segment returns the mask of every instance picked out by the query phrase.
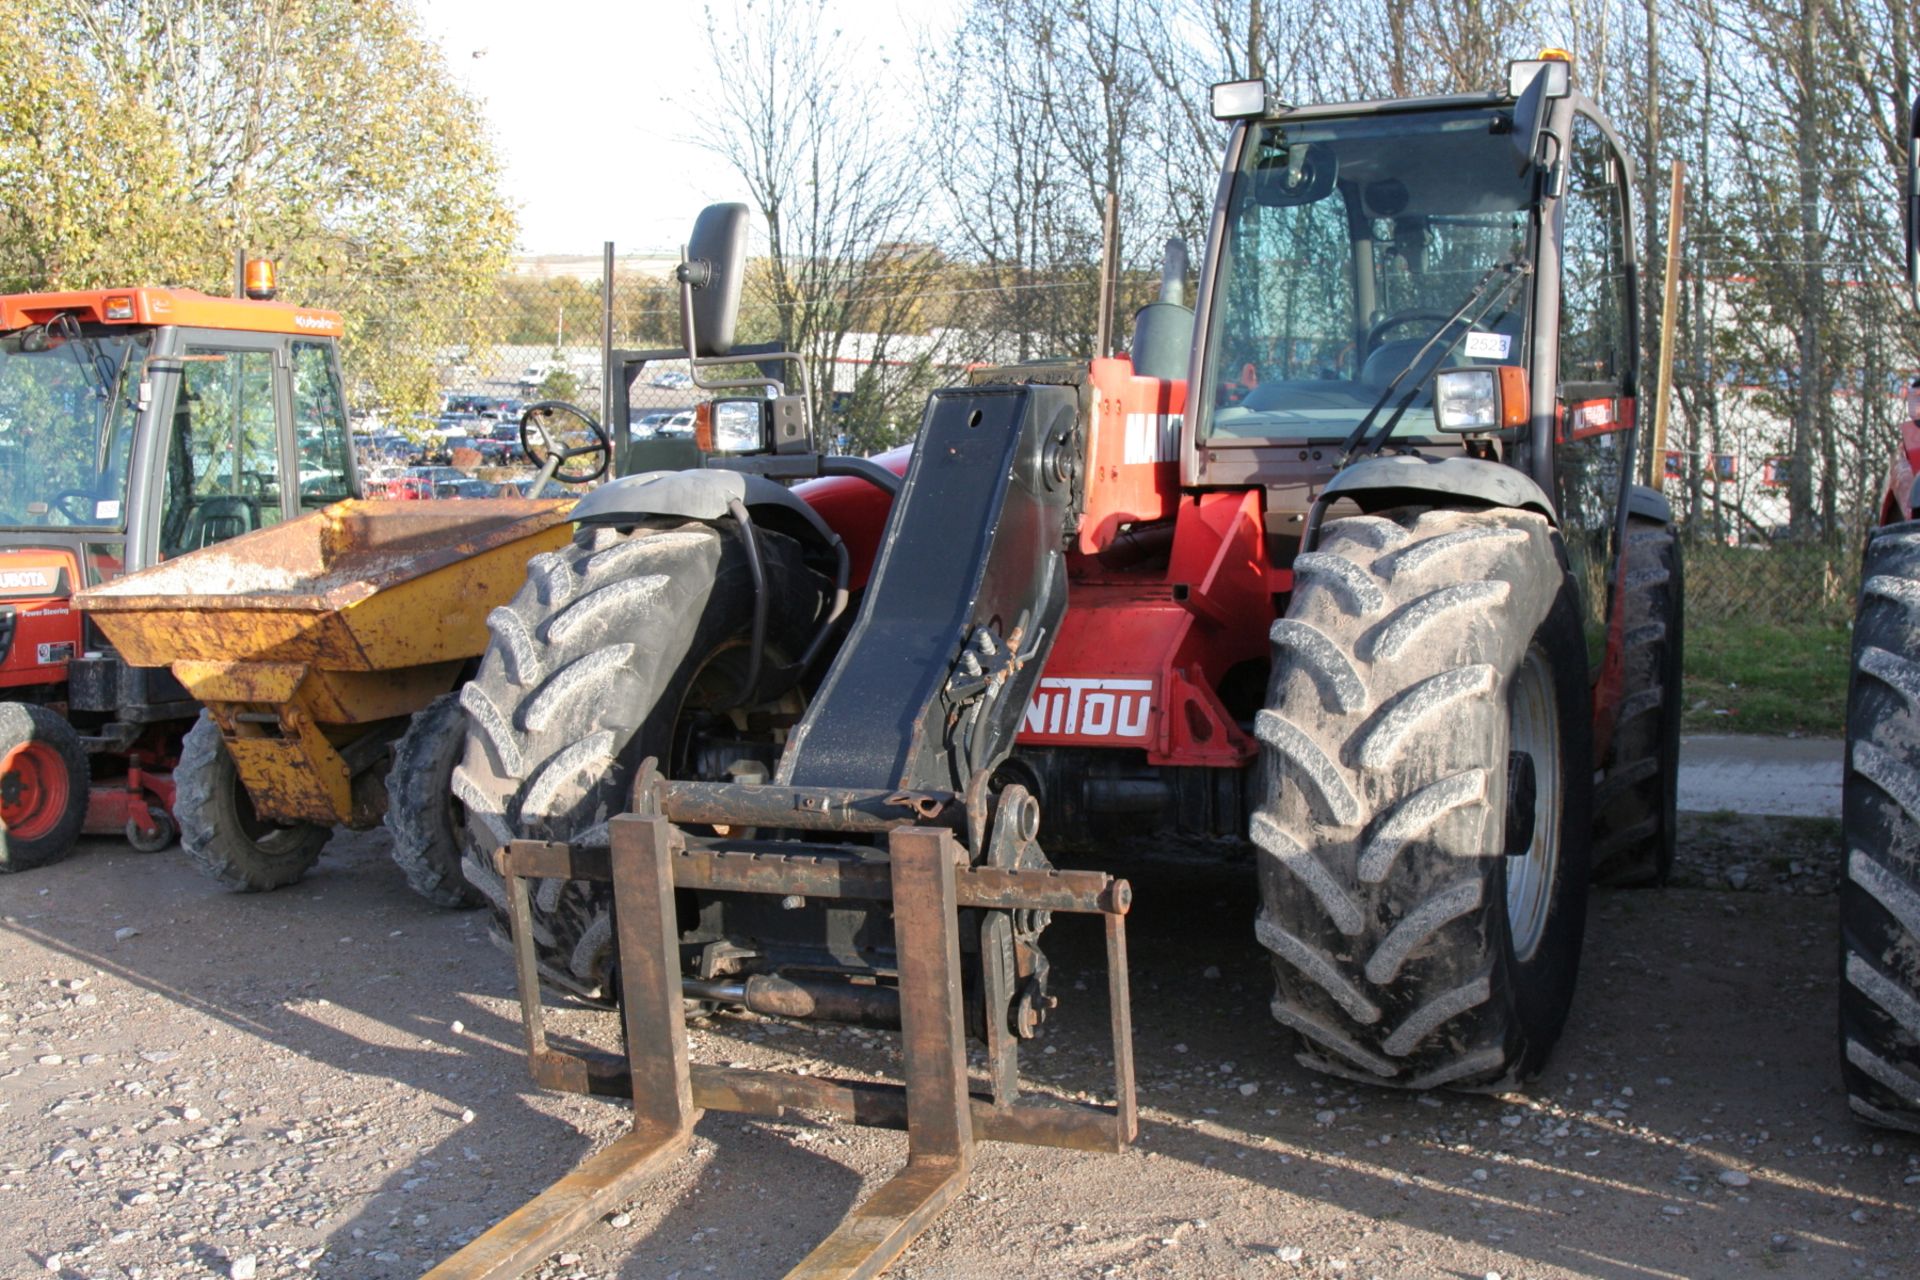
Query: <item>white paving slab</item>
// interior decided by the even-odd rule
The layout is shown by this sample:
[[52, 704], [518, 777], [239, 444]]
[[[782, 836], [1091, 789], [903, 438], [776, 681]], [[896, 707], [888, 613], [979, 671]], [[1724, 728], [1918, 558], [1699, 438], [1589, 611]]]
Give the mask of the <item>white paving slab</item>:
[[1845, 745], [1840, 739], [1701, 734], [1682, 736], [1677, 807], [1685, 811], [1708, 812], [1727, 810], [1748, 815], [1839, 817]]

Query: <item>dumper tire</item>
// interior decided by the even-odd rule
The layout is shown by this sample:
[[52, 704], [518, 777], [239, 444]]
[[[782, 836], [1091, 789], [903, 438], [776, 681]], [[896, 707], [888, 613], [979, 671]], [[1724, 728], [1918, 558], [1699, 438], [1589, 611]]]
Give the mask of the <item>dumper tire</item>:
[[310, 822], [279, 824], [259, 819], [216, 725], [204, 711], [185, 736], [174, 775], [175, 791], [174, 816], [179, 826], [181, 846], [195, 866], [230, 892], [269, 892], [300, 881], [315, 863], [332, 830]]
[[0, 874], [47, 865], [65, 858], [72, 850], [84, 823], [90, 792], [90, 770], [85, 750], [73, 728], [58, 714], [37, 705], [0, 701]]
[[462, 867], [465, 807], [451, 792], [451, 776], [465, 749], [466, 719], [456, 692], [440, 696], [412, 716], [406, 731], [395, 743], [385, 785], [389, 801], [383, 822], [391, 838], [391, 855], [412, 890], [435, 906], [454, 910], [480, 906], [486, 899], [467, 882]]
[[1594, 800], [1595, 830], [1592, 859], [1594, 883], [1616, 887], [1642, 887], [1663, 884], [1671, 872], [1677, 844], [1676, 798], [1682, 712], [1683, 579], [1680, 546], [1671, 526], [1661, 520], [1629, 516], [1624, 551], [1623, 683], [1613, 730]]
[[[1262, 905], [1255, 934], [1274, 956], [1274, 1016], [1294, 1036], [1300, 1063], [1321, 1072], [1385, 1087], [1503, 1089], [1538, 1072], [1564, 1024], [1581, 949], [1589, 873], [1591, 756], [1585, 651], [1574, 588], [1558, 539], [1543, 517], [1516, 510], [1408, 509], [1329, 522], [1317, 549], [1294, 560], [1295, 586], [1283, 618], [1272, 624], [1273, 677], [1255, 728], [1262, 747], [1251, 835], [1257, 850]], [[1529, 773], [1511, 762], [1510, 741], [1527, 747], [1538, 796], [1524, 857], [1506, 857], [1508, 787]]]
[[[521, 592], [489, 615], [491, 641], [475, 676], [460, 694], [470, 724], [463, 759], [453, 774], [452, 789], [467, 811], [464, 871], [493, 907], [497, 938], [505, 939], [506, 890], [491, 861], [494, 851], [512, 838], [533, 838], [605, 846], [609, 818], [630, 810], [630, 783], [642, 759], [657, 757], [668, 776], [688, 776], [677, 759], [675, 730], [691, 692], [720, 703], [743, 681], [755, 592], [745, 550], [733, 521], [707, 523], [667, 520], [625, 529], [594, 527], [580, 530], [571, 546], [533, 558]], [[613, 947], [610, 885], [545, 878], [531, 892], [533, 936], [542, 974], [549, 984], [589, 1000], [610, 1000]], [[768, 590], [767, 661], [795, 657], [817, 626], [831, 595], [831, 581], [809, 568], [798, 542], [763, 528], [757, 530]]]
[[1885, 1127], [1920, 1133], [1920, 660], [1920, 521], [1908, 521], [1877, 530], [1869, 542], [1854, 627], [1843, 797], [1844, 874], [1840, 888], [1840, 952], [1839, 1047], [1850, 1108], [1861, 1119]]

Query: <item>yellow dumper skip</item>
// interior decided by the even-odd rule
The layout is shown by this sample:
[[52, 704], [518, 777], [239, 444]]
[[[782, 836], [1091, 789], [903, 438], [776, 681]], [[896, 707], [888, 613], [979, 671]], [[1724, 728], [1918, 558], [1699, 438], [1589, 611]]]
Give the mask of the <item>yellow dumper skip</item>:
[[380, 814], [364, 801], [356, 807], [354, 777], [375, 762], [361, 744], [384, 748], [396, 724], [454, 686], [487, 645], [486, 616], [519, 590], [531, 556], [566, 545], [572, 500], [483, 499], [446, 501], [344, 501], [303, 518], [215, 545], [83, 592], [77, 600], [131, 666], [168, 667], [217, 724], [257, 815], [270, 821], [372, 826]]

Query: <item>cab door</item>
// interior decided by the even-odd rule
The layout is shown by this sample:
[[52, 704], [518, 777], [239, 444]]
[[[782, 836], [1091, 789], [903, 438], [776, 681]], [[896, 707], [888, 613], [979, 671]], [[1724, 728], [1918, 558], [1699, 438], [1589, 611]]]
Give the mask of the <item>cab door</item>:
[[338, 360], [337, 344], [331, 339], [294, 336], [286, 340], [293, 407], [286, 453], [291, 460], [298, 513], [303, 513], [360, 494]]
[[1635, 449], [1637, 334], [1627, 162], [1594, 116], [1576, 108], [1568, 132], [1563, 198], [1558, 201], [1560, 256], [1557, 389], [1554, 431], [1554, 494], [1571, 569], [1580, 587], [1590, 672], [1597, 680], [1602, 674], [1611, 599], [1610, 581]]
[[290, 450], [291, 395], [286, 338], [279, 335], [184, 329], [176, 350], [180, 359], [158, 419], [164, 443], [158, 451], [160, 498], [154, 518], [158, 555], [166, 559], [279, 523], [295, 508]]

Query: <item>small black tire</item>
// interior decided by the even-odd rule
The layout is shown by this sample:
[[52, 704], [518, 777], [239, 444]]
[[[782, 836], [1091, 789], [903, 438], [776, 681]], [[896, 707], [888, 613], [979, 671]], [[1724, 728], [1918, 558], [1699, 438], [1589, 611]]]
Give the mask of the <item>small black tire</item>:
[[1880, 528], [1869, 542], [1854, 628], [1843, 797], [1844, 873], [1840, 888], [1839, 1049], [1850, 1108], [1857, 1116], [1878, 1126], [1920, 1133], [1920, 660], [1920, 520]]
[[1614, 727], [1594, 797], [1593, 876], [1595, 883], [1616, 887], [1640, 887], [1663, 884], [1671, 872], [1677, 845], [1676, 807], [1683, 695], [1683, 579], [1680, 546], [1671, 526], [1650, 518], [1629, 516], [1624, 554], [1623, 681]]
[[[1272, 631], [1274, 663], [1267, 707], [1255, 717], [1262, 749], [1251, 835], [1258, 852], [1261, 911], [1255, 934], [1273, 955], [1275, 1018], [1294, 1035], [1298, 1062], [1329, 1075], [1399, 1088], [1503, 1089], [1538, 1072], [1565, 1022], [1581, 951], [1589, 873], [1591, 758], [1586, 659], [1574, 587], [1557, 537], [1544, 519], [1527, 512], [1411, 509], [1329, 522], [1317, 550], [1295, 558], [1295, 589]], [[1508, 797], [1535, 781], [1533, 808], [1509, 835]]]
[[414, 714], [406, 731], [395, 744], [385, 786], [390, 803], [382, 820], [391, 838], [391, 854], [411, 889], [431, 904], [448, 909], [473, 908], [486, 901], [467, 881], [461, 867], [464, 843], [465, 807], [452, 792], [452, 776], [465, 748], [466, 720], [457, 692], [442, 695]]
[[84, 748], [71, 726], [60, 716], [40, 706], [0, 701], [0, 874], [56, 863], [71, 853], [85, 820], [90, 790], [90, 769]]
[[[752, 578], [737, 525], [657, 520], [628, 529], [583, 528], [569, 547], [533, 558], [522, 591], [488, 616], [492, 639], [475, 676], [460, 693], [470, 723], [464, 757], [453, 775], [453, 792], [467, 806], [465, 877], [488, 898], [498, 924], [506, 919], [506, 889], [490, 862], [493, 850], [516, 837], [606, 845], [608, 819], [628, 810], [631, 779], [642, 759], [657, 757], [669, 776], [692, 776], [681, 769], [683, 721], [697, 703], [703, 714], [728, 715], [741, 685], [754, 605]], [[548, 879], [532, 892], [532, 933], [541, 973], [548, 984], [593, 1001], [613, 997], [611, 893], [608, 885]], [[795, 657], [819, 624], [831, 597], [831, 580], [810, 566], [794, 540], [761, 528], [758, 533], [768, 593], [767, 659]]]
[[216, 725], [204, 712], [184, 738], [174, 777], [176, 787], [174, 811], [183, 850], [199, 870], [232, 892], [264, 892], [298, 882], [316, 862], [331, 833], [329, 828], [305, 822], [282, 825], [259, 819]]
[[124, 834], [130, 846], [139, 852], [148, 853], [158, 852], [170, 846], [178, 835], [177, 827], [168, 811], [160, 806], [149, 804], [148, 813], [156, 828], [150, 835], [142, 831], [135, 821], [130, 818], [125, 825]]

